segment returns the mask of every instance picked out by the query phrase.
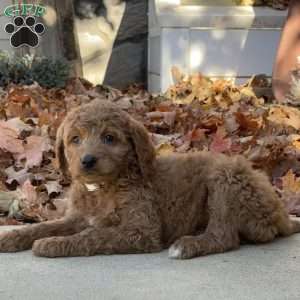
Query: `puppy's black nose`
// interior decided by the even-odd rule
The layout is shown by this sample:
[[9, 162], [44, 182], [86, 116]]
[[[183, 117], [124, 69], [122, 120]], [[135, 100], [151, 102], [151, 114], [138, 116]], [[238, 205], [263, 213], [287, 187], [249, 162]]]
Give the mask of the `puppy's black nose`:
[[93, 168], [97, 161], [97, 158], [93, 156], [88, 154], [89, 155], [85, 155], [81, 160], [81, 162], [82, 166], [86, 169], [90, 169]]

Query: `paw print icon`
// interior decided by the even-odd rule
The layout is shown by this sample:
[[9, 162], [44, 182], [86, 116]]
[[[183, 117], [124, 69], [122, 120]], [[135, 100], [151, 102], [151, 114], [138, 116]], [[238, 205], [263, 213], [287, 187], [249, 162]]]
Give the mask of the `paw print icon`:
[[25, 19], [19, 15], [13, 19], [12, 23], [8, 23], [5, 27], [5, 31], [9, 34], [11, 34], [10, 40], [11, 46], [17, 48], [26, 45], [30, 47], [34, 47], [38, 46], [39, 42], [39, 37], [43, 34], [45, 30], [45, 26], [41, 23], [36, 23], [35, 17], [29, 16]]

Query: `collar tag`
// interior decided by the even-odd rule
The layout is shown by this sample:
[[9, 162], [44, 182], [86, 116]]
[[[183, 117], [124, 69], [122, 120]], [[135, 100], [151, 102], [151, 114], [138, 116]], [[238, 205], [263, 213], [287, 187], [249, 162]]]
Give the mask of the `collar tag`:
[[85, 184], [85, 186], [89, 192], [93, 192], [94, 191], [99, 190], [99, 185], [97, 184]]

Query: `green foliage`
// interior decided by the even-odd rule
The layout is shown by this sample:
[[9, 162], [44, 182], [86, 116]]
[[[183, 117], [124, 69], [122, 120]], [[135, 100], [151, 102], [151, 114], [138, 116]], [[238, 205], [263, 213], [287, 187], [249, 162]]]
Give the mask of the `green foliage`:
[[4, 53], [0, 53], [0, 86], [6, 86], [8, 84], [9, 80], [9, 62], [8, 58]]
[[12, 82], [18, 84], [29, 84], [33, 83], [30, 72], [30, 68], [29, 66], [31, 58], [27, 55], [22, 58], [15, 57], [13, 58], [9, 56], [10, 55], [5, 52], [0, 52], [0, 86], [5, 86], [10, 82]]
[[12, 82], [18, 84], [31, 84], [35, 81], [39, 83], [43, 87], [49, 88], [56, 87], [64, 87], [65, 83], [69, 76], [70, 71], [70, 67], [68, 63], [62, 60], [53, 60], [46, 58], [38, 58], [31, 55], [26, 55], [22, 57], [13, 56], [4, 51], [0, 51], [0, 86], [5, 86]]
[[70, 69], [69, 65], [65, 62], [61, 60], [54, 61], [47, 58], [40, 58], [34, 60], [31, 68], [33, 80], [38, 82], [42, 86], [47, 88], [58, 87], [64, 87], [67, 79], [69, 77]]

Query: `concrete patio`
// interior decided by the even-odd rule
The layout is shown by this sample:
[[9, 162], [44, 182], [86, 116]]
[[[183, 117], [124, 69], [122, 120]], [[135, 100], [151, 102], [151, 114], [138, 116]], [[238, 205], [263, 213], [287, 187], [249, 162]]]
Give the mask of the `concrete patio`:
[[[17, 300], [75, 300], [79, 299], [88, 300], [117, 300], [122, 299], [135, 300], [183, 300], [206, 299], [210, 300], [219, 299], [241, 300], [248, 299], [285, 300], [300, 300], [300, 234], [284, 239], [278, 239], [275, 243], [256, 246], [250, 245], [242, 246], [240, 250], [219, 255], [213, 255], [185, 261], [172, 260], [168, 259], [166, 250], [160, 254], [105, 256], [52, 259], [34, 257], [30, 251], [13, 254], [0, 254], [0, 300], [12, 299]], [[0, 230], [6, 230], [4, 226]]]

